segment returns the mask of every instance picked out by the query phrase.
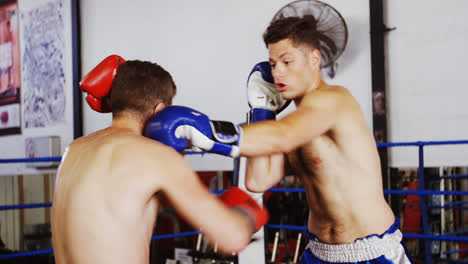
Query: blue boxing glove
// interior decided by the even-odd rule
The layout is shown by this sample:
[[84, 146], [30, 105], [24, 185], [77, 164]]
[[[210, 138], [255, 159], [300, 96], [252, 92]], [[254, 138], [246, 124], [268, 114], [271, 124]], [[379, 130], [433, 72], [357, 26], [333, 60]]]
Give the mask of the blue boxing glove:
[[248, 102], [251, 109], [250, 115], [251, 123], [266, 120], [276, 119], [276, 115], [286, 108], [291, 101], [283, 98], [280, 92], [276, 89], [269, 62], [260, 62], [254, 66], [249, 76], [247, 83], [247, 88]]
[[181, 151], [185, 149], [193, 149], [199, 151], [205, 151], [233, 157], [239, 156], [239, 146], [242, 130], [239, 126], [230, 122], [210, 120], [206, 115], [196, 110], [183, 106], [168, 106], [153, 116], [148, 122], [145, 128], [144, 135], [149, 138], [159, 141], [167, 145], [172, 147], [177, 151]]

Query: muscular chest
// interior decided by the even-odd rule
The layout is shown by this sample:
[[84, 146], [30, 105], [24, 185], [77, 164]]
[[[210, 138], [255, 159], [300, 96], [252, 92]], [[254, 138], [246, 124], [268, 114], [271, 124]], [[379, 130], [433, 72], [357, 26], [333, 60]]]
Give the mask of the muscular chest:
[[335, 145], [331, 142], [329, 138], [320, 137], [286, 154], [287, 159], [289, 167], [292, 173], [299, 176], [312, 176], [320, 173], [328, 167], [329, 162], [332, 158], [332, 156], [336, 156], [336, 149]]

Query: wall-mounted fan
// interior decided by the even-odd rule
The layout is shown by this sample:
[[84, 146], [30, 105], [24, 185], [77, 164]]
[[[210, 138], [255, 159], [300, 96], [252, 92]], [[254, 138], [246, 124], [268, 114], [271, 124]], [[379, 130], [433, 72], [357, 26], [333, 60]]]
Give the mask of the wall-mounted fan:
[[326, 37], [320, 40], [320, 50], [322, 58], [321, 62], [321, 67], [330, 69], [328, 73], [331, 78], [335, 76], [337, 65], [336, 61], [345, 50], [348, 38], [348, 34], [347, 25], [344, 19], [338, 11], [328, 4], [317, 0], [299, 0], [290, 3], [280, 9], [274, 16], [273, 21], [281, 18], [294, 16], [298, 17], [302, 17], [306, 15], [312, 15], [317, 21], [317, 30], [322, 33]]

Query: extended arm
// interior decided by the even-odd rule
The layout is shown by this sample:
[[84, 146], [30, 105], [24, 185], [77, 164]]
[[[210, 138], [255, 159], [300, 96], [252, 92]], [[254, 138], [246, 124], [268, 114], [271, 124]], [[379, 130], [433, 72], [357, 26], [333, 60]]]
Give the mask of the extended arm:
[[[241, 197], [242, 201], [240, 200], [233, 201], [232, 196], [229, 197], [230, 202], [222, 201], [215, 195], [210, 193], [180, 154], [166, 148], [165, 153], [159, 153], [158, 158], [158, 170], [164, 179], [161, 185], [161, 189], [166, 195], [182, 217], [188, 221], [194, 228], [201, 230], [210, 241], [217, 242], [220, 251], [228, 253], [238, 252], [249, 244], [253, 230], [252, 227], [252, 219], [258, 226], [259, 222], [255, 222], [255, 216], [250, 215], [257, 213], [256, 208], [249, 207], [250, 202], [244, 205], [245, 197]], [[243, 210], [234, 209], [227, 206], [234, 206]]]
[[296, 110], [280, 120], [271, 120], [257, 123], [243, 127], [243, 139], [240, 148], [240, 156], [261, 156], [279, 153], [286, 153], [291, 151], [330, 130], [333, 126], [341, 113], [341, 108], [339, 100], [340, 95], [337, 95], [333, 92], [322, 92], [318, 91], [305, 97], [301, 105], [297, 106]]

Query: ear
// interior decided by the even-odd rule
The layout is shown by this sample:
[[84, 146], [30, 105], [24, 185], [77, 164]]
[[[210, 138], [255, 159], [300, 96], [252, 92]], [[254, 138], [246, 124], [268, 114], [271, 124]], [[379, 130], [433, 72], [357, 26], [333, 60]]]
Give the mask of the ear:
[[320, 70], [321, 59], [321, 55], [319, 50], [318, 49], [314, 49], [309, 53], [309, 57], [311, 65], [315, 68], [318, 67]]
[[158, 102], [160, 103], [157, 103], [153, 111], [153, 115], [157, 113], [166, 107], [166, 105], [162, 102]]

